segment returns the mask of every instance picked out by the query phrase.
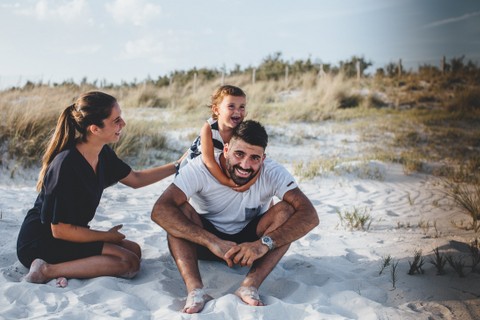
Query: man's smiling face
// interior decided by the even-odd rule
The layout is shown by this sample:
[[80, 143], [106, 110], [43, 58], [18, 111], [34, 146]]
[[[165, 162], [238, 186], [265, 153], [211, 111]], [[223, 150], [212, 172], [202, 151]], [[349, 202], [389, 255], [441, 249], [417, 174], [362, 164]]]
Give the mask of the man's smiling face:
[[226, 144], [224, 150], [224, 154], [226, 161], [226, 170], [231, 179], [238, 185], [244, 185], [254, 177], [258, 173], [265, 158], [265, 151], [263, 147], [249, 144], [242, 140], [238, 139], [232, 138], [230, 143]]

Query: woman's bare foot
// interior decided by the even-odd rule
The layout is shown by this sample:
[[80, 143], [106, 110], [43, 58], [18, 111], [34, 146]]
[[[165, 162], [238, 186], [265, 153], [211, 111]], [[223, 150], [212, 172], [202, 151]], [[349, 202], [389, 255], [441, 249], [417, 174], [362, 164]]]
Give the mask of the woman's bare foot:
[[63, 288], [67, 286], [68, 284], [68, 280], [64, 277], [60, 277], [56, 279], [56, 286], [59, 287]]
[[49, 281], [50, 279], [45, 274], [45, 270], [48, 266], [47, 262], [41, 259], [37, 258], [31, 264], [29, 272], [24, 278], [25, 281], [33, 283], [45, 283]]
[[204, 289], [199, 288], [193, 290], [188, 294], [185, 306], [182, 311], [182, 312], [190, 314], [197, 313], [201, 311], [204, 307], [205, 303], [213, 299], [211, 296], [205, 293]]
[[264, 306], [263, 302], [261, 301], [258, 293], [258, 289], [252, 286], [248, 287], [243, 287], [243, 286], [236, 290], [235, 295], [236, 295], [244, 302], [249, 305], [254, 306]]

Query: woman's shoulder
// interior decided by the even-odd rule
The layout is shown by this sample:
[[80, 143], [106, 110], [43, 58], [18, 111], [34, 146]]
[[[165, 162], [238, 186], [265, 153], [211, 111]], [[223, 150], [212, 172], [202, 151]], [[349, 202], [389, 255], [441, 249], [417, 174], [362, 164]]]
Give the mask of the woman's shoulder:
[[56, 177], [55, 179], [59, 179], [61, 176], [68, 175], [78, 167], [79, 160], [81, 156], [79, 152], [74, 148], [69, 148], [64, 150], [57, 154], [49, 165], [47, 172], [47, 177], [51, 178]]
[[100, 155], [116, 155], [116, 154], [112, 148], [108, 145], [104, 145], [101, 151], [100, 150]]
[[62, 151], [56, 155], [52, 161], [51, 166], [56, 166], [61, 165], [66, 162], [74, 161], [76, 157], [77, 157], [79, 153], [75, 147], [71, 147], [73, 148], [68, 148]]

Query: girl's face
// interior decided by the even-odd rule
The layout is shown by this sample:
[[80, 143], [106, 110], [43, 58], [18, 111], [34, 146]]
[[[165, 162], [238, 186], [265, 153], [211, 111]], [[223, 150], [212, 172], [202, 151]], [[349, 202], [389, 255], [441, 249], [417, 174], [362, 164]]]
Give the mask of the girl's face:
[[234, 96], [228, 95], [223, 98], [220, 104], [214, 106], [214, 112], [217, 116], [218, 122], [220, 126], [227, 126], [231, 128], [235, 127], [243, 121], [246, 113], [246, 98], [242, 96]]

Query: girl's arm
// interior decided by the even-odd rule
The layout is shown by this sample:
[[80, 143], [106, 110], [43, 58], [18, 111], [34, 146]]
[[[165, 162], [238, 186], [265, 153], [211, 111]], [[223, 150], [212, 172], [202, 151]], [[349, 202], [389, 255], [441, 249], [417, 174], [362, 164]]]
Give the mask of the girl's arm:
[[211, 129], [208, 123], [205, 123], [201, 130], [200, 136], [201, 138], [201, 154], [202, 160], [209, 171], [221, 184], [231, 187], [236, 187], [237, 185], [229, 178], [225, 175], [218, 164], [215, 160], [214, 153], [214, 148], [212, 138], [212, 134]]
[[117, 230], [122, 229], [122, 225], [118, 225], [114, 227], [107, 231], [103, 231], [93, 230], [88, 228], [70, 224], [62, 223], [57, 224], [51, 224], [52, 234], [54, 238], [72, 242], [84, 243], [89, 242], [100, 241], [114, 243], [119, 243], [126, 237]]
[[232, 189], [238, 192], [243, 192], [249, 189], [257, 180], [260, 173], [260, 170], [249, 182], [244, 185], [240, 186], [233, 187]]

